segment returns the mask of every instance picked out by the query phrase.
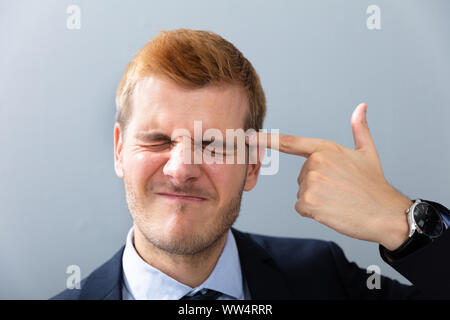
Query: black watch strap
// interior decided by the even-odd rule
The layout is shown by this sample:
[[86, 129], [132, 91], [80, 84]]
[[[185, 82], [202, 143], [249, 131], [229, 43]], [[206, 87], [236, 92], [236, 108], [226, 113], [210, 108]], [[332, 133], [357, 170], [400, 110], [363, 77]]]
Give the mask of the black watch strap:
[[431, 239], [415, 231], [412, 236], [407, 239], [402, 245], [395, 250], [391, 251], [380, 245], [380, 253], [386, 257], [390, 260], [397, 260], [402, 258], [417, 250], [433, 241]]

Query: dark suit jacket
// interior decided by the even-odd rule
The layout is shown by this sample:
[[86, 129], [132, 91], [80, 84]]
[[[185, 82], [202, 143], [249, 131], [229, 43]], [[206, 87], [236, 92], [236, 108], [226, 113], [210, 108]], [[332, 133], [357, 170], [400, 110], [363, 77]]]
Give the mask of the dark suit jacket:
[[[381, 276], [381, 288], [369, 290], [366, 284], [369, 274], [354, 263], [350, 263], [339, 246], [334, 243], [320, 240], [274, 237], [244, 233], [232, 228], [235, 237], [240, 259], [243, 275], [247, 282], [252, 299], [409, 299], [450, 298], [450, 234], [449, 229], [437, 240], [395, 262], [388, 262], [380, 249], [383, 259], [411, 282], [413, 286], [404, 285], [385, 277]], [[51, 299], [122, 299], [122, 255], [124, 246], [110, 259], [81, 282], [81, 289], [67, 289]]]

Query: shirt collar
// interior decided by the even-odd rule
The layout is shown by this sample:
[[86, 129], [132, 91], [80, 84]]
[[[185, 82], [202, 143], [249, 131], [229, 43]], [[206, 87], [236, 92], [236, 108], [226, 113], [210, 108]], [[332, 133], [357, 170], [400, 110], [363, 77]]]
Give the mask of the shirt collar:
[[209, 277], [200, 285], [196, 288], [192, 288], [179, 282], [171, 277], [145, 262], [137, 253], [134, 246], [134, 231], [133, 226], [128, 233], [124, 252], [122, 257], [123, 265], [123, 277], [126, 288], [135, 299], [140, 300], [177, 300], [187, 294], [194, 293], [204, 288], [212, 289], [218, 291], [235, 299], [244, 299], [242, 276], [237, 246], [231, 230], [228, 231], [226, 243], [217, 263]]

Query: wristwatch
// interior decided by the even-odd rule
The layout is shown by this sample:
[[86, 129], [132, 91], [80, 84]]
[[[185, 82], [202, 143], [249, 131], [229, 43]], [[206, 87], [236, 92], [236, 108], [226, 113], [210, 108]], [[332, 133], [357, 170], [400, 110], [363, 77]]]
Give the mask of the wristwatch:
[[411, 207], [406, 210], [408, 217], [408, 221], [410, 230], [409, 237], [410, 238], [416, 233], [421, 234], [431, 239], [434, 239], [438, 237], [443, 233], [444, 229], [444, 224], [441, 215], [436, 208], [434, 208], [431, 204], [421, 200], [422, 199], [417, 199]]
[[406, 210], [408, 225], [409, 223], [409, 237], [400, 247], [392, 251], [390, 251], [383, 247], [384, 252], [390, 260], [397, 260], [430, 243], [441, 236], [445, 229], [445, 225], [443, 219], [439, 210], [441, 205], [434, 202], [420, 199], [416, 199], [411, 207]]

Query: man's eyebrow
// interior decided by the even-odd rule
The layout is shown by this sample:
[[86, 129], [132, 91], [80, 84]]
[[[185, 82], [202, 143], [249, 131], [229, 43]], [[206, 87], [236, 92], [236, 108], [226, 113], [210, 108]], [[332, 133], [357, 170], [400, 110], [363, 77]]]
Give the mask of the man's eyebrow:
[[150, 142], [155, 141], [167, 140], [170, 141], [171, 139], [171, 137], [163, 133], [157, 132], [138, 132], [134, 137], [139, 140], [142, 141]]

